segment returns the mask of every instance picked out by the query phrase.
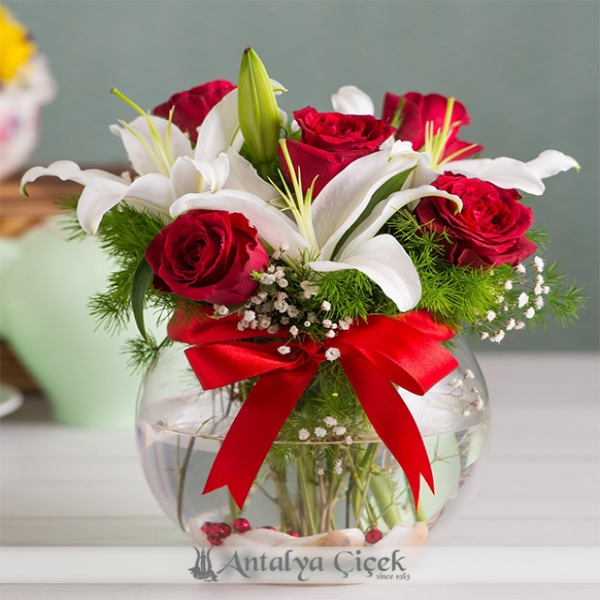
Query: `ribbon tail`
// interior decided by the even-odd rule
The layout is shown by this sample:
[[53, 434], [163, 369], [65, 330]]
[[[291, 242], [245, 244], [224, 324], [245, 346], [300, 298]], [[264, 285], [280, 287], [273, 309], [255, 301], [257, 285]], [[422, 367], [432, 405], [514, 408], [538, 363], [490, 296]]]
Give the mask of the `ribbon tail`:
[[403, 470], [412, 492], [416, 510], [418, 506], [420, 491], [420, 476], [422, 475], [433, 493], [434, 489], [433, 474], [425, 446], [419, 429], [411, 413], [391, 381], [374, 366], [365, 360], [356, 356], [342, 354], [340, 360], [346, 374], [358, 396], [366, 414], [378, 435], [396, 459]]
[[253, 483], [271, 447], [284, 423], [318, 369], [318, 363], [311, 361], [299, 368], [291, 370], [282, 370], [262, 375], [246, 399], [231, 426], [216, 457], [204, 487], [203, 495], [226, 485], [238, 507], [242, 508]]

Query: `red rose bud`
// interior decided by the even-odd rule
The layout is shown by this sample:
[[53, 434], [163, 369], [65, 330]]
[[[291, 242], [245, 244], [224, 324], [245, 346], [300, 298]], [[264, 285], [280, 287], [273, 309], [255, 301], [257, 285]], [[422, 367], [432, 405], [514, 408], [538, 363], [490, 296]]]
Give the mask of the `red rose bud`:
[[157, 290], [178, 295], [198, 302], [202, 301], [214, 304], [242, 304], [257, 290], [257, 284], [250, 276], [251, 271], [264, 269], [268, 263], [268, 255], [255, 229], [251, 227], [246, 217], [238, 213], [209, 210], [194, 210], [180, 216], [161, 230], [151, 243], [146, 252], [146, 259], [155, 274], [154, 286]]
[[221, 538], [225, 538], [231, 535], [232, 531], [231, 527], [228, 523], [222, 522], [217, 524], [216, 525], [216, 531], [217, 535]]
[[[370, 115], [348, 115], [334, 112], [320, 113], [310, 106], [294, 113], [294, 117], [301, 130], [301, 142], [289, 139], [286, 141], [291, 160], [296, 170], [300, 168], [303, 192], [306, 193], [313, 180], [317, 177], [314, 189], [313, 196], [317, 195], [327, 183], [353, 161], [377, 151], [383, 142], [394, 133], [394, 128]], [[290, 178], [288, 167], [280, 148], [279, 153], [283, 172], [286, 178]]]
[[365, 534], [365, 541], [370, 544], [374, 544], [381, 540], [383, 536], [381, 531], [379, 529], [372, 527]]
[[459, 196], [463, 202], [462, 212], [456, 213], [454, 203], [442, 198], [430, 197], [422, 199], [414, 212], [419, 222], [438, 232], [447, 234], [450, 240], [447, 246], [447, 256], [451, 264], [462, 267], [491, 267], [503, 264], [516, 265], [535, 252], [537, 246], [524, 235], [531, 226], [534, 218], [531, 209], [519, 202], [521, 197], [515, 189], [508, 190], [500, 188], [491, 183], [450, 173], [443, 173], [431, 184], [436, 188]]
[[197, 130], [213, 107], [226, 95], [237, 86], [226, 80], [215, 80], [182, 92], [176, 93], [166, 102], [156, 107], [152, 111], [154, 115], [168, 119], [171, 109], [174, 109], [172, 121], [177, 127], [188, 134], [191, 140], [196, 143], [198, 134]]
[[243, 533], [252, 529], [252, 527], [247, 519], [243, 518], [238, 518], [233, 522], [233, 526], [236, 531], [240, 533]]
[[[388, 92], [384, 97], [383, 118], [387, 123], [395, 123], [399, 121], [399, 126], [395, 136], [397, 140], [410, 141], [414, 150], [419, 151], [424, 147], [426, 138], [425, 129], [427, 123], [433, 122], [433, 133], [436, 134], [443, 129], [448, 103], [448, 98], [438, 94], [423, 95], [416, 92], [410, 92], [402, 96], [398, 96]], [[467, 126], [470, 122], [470, 118], [464, 106], [459, 102], [454, 101], [450, 121], [451, 127], [441, 160], [454, 155], [454, 159], [464, 159], [483, 150], [482, 146], [459, 140], [457, 136], [461, 126]]]

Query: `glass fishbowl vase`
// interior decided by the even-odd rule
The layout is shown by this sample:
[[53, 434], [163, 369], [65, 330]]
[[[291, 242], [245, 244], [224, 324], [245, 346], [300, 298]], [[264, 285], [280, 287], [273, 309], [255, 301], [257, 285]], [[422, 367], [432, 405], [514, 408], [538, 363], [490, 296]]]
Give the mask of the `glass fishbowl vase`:
[[[153, 494], [169, 518], [198, 545], [253, 546], [296, 545], [317, 546], [404, 546], [421, 544], [452, 522], [470, 498], [487, 445], [489, 422], [488, 397], [484, 378], [469, 345], [460, 337], [447, 345], [460, 365], [422, 397], [397, 388], [422, 433], [434, 476], [435, 494], [422, 482], [420, 501], [417, 508], [402, 468], [371, 427], [354, 392], [342, 371], [329, 363], [322, 365], [282, 428], [263, 465], [241, 510], [225, 487], [203, 494], [206, 479], [222, 442], [255, 380], [250, 380], [210, 391], [202, 390], [185, 357], [181, 343], [165, 347], [147, 373], [142, 386], [137, 411], [137, 439], [140, 462]], [[261, 423], [254, 424], [259, 436]]]

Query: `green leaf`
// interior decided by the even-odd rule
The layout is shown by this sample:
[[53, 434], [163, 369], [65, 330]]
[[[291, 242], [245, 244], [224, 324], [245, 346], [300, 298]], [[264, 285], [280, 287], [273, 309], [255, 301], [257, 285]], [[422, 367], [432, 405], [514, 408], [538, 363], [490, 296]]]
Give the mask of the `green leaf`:
[[382, 201], [386, 199], [392, 194], [401, 190], [408, 177], [417, 166], [415, 166], [392, 177], [385, 182], [373, 195], [364, 211], [351, 227], [346, 231], [339, 241], [333, 253], [333, 257], [339, 252], [349, 237], [356, 229], [372, 212], [377, 205]]
[[136, 324], [140, 333], [146, 342], [151, 343], [145, 329], [144, 318], [144, 304], [147, 289], [153, 276], [153, 271], [145, 258], [142, 258], [134, 274], [131, 291], [131, 304]]
[[403, 111], [406, 100], [406, 97], [401, 97], [397, 107], [393, 115], [390, 125], [394, 128], [399, 129], [402, 123], [403, 119]]

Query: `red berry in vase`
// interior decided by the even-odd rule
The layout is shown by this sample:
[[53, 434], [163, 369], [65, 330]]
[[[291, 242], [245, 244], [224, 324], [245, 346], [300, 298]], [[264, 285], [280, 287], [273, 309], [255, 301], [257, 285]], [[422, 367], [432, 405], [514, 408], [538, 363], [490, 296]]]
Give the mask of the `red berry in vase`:
[[243, 533], [252, 529], [252, 527], [247, 519], [243, 518], [238, 518], [233, 522], [233, 526], [235, 530], [239, 533]]
[[297, 538], [299, 537], [299, 533], [294, 531], [290, 531], [292, 530], [286, 532], [287, 534], [295, 538]]
[[268, 525], [264, 525], [266, 526], [262, 526], [261, 528], [273, 531], [277, 530], [275, 528], [275, 527]]
[[200, 530], [208, 536], [213, 535], [217, 535], [217, 523], [207, 521], [203, 523]]
[[216, 535], [208, 535], [207, 540], [210, 544], [214, 546], [218, 546], [222, 545], [222, 542], [220, 537]]
[[365, 533], [365, 538], [366, 542], [370, 544], [374, 544], [382, 539], [383, 535], [379, 529], [372, 527]]
[[216, 535], [217, 535], [221, 538], [225, 538], [232, 534], [231, 526], [227, 523], [223, 522], [216, 524]]

